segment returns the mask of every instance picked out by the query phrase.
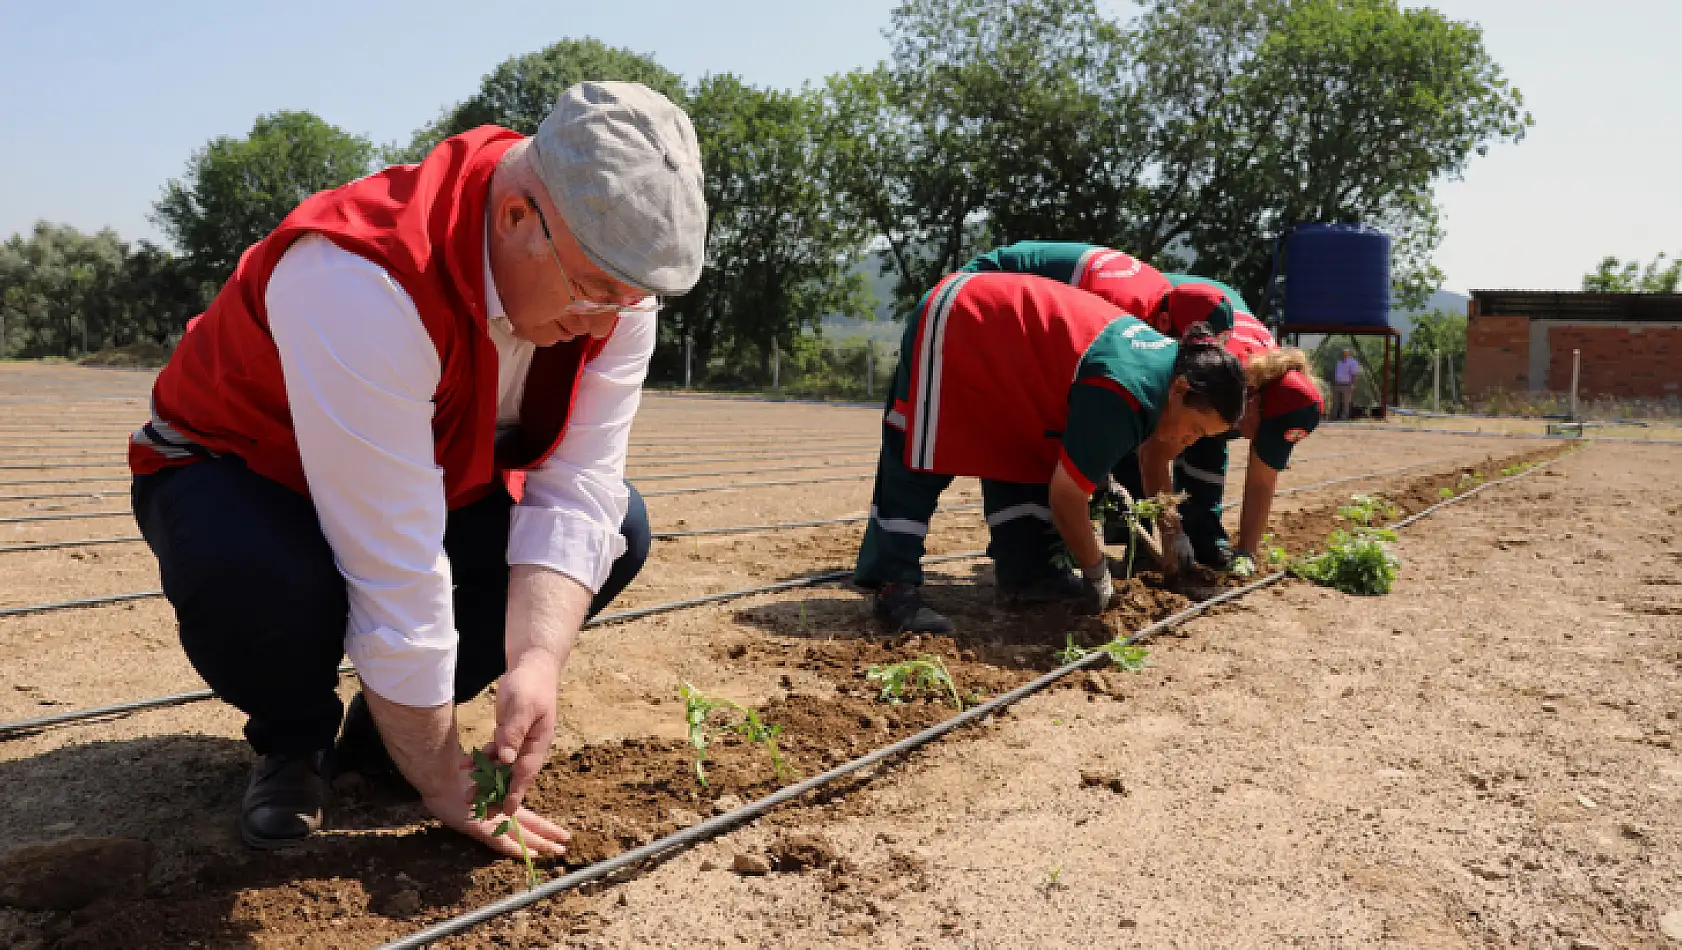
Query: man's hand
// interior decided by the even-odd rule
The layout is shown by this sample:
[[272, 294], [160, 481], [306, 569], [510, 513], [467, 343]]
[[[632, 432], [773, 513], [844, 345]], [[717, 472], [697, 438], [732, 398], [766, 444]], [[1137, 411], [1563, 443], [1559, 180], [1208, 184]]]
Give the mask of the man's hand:
[[[474, 789], [469, 773], [472, 763], [461, 747], [452, 703], [436, 707], [410, 707], [388, 701], [364, 685], [364, 696], [387, 749], [400, 771], [420, 793], [427, 809], [447, 827], [453, 828], [505, 855], [518, 856], [518, 847], [511, 839], [493, 835], [501, 816], [483, 822], [470, 818]], [[509, 806], [521, 824], [528, 846], [534, 853], [551, 858], [561, 854], [569, 837], [565, 831], [542, 817], [516, 806]]]
[[[494, 812], [484, 821], [472, 818], [472, 804], [476, 790], [469, 776], [472, 765], [471, 758], [460, 752], [455, 784], [431, 794], [423, 794], [423, 803], [442, 824], [471, 838], [506, 857], [521, 857], [516, 837], [511, 833], [499, 836], [494, 833], [506, 816], [501, 812]], [[571, 835], [558, 825], [526, 808], [517, 807], [507, 816], [518, 822], [527, 849], [536, 857], [555, 858], [563, 855]]]
[[555, 657], [543, 650], [529, 650], [501, 678], [496, 695], [496, 726], [493, 739], [485, 752], [494, 761], [514, 766], [508, 795], [498, 812], [511, 815], [519, 808], [537, 773], [547, 761], [555, 730], [559, 670]]
[[514, 766], [503, 810], [510, 814], [516, 812], [548, 757], [556, 725], [556, 706], [559, 677], [579, 633], [592, 598], [591, 591], [569, 577], [539, 565], [518, 564], [511, 567], [505, 638], [506, 671], [497, 689], [495, 734], [486, 752], [493, 761]]
[[1083, 580], [1085, 587], [1086, 606], [1092, 613], [1101, 613], [1113, 603], [1115, 596], [1113, 581], [1109, 569], [1107, 559], [1101, 557], [1096, 564], [1082, 569]]

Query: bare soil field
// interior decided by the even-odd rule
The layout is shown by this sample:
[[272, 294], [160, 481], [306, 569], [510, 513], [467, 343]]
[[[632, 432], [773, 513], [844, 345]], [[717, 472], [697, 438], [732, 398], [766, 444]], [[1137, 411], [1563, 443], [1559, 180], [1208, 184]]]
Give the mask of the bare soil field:
[[[1149, 670], [1075, 676], [981, 725], [620, 880], [514, 913], [439, 946], [584, 947], [1123, 946], [1682, 947], [1682, 761], [1676, 749], [1682, 673], [1682, 448], [1595, 444], [1426, 519], [1402, 534], [1402, 575], [1392, 596], [1357, 599], [1291, 580], [1188, 623], [1153, 644]], [[21, 947], [366, 947], [519, 891], [525, 872], [433, 827], [415, 804], [349, 775], [340, 781], [331, 831], [298, 852], [256, 855], [241, 846], [233, 823], [251, 759], [236, 712], [214, 700], [0, 738], [0, 851], [91, 836], [123, 841], [61, 856], [83, 884], [108, 873], [126, 884], [77, 909], [35, 910], [65, 871], [0, 863], [0, 905], [0, 944]], [[770, 792], [779, 785], [761, 749], [724, 739], [709, 752], [709, 786], [696, 783], [677, 689], [683, 680], [761, 710], [795, 770], [811, 775], [953, 715], [938, 699], [882, 705], [867, 666], [938, 653], [971, 699], [996, 695], [1054, 667], [1068, 636], [1091, 645], [1171, 613], [1207, 591], [1169, 589], [1152, 573], [1128, 583], [1123, 605], [1100, 618], [995, 608], [988, 561], [971, 556], [934, 566], [928, 596], [961, 625], [955, 638], [884, 638], [862, 595], [837, 584], [760, 595], [594, 628], [584, 636], [563, 682], [558, 746], [533, 800], [575, 832], [567, 867], [584, 866]], [[154, 562], [135, 541], [17, 550], [17, 546], [135, 536], [121, 464], [125, 437], [144, 418], [149, 374], [7, 363], [0, 367], [0, 483], [0, 524], [0, 609], [157, 588]], [[649, 394], [634, 434], [631, 470], [658, 533], [858, 517], [868, 506], [879, 414], [870, 408]], [[203, 688], [179, 648], [167, 603], [158, 598], [0, 618], [0, 722]], [[1294, 552], [1323, 540], [1351, 492], [1380, 492], [1410, 513], [1438, 501], [1440, 488], [1556, 452], [1560, 444], [1338, 426], [1314, 435], [1283, 478], [1275, 530]], [[850, 523], [665, 539], [615, 609], [653, 605], [850, 567], [861, 525]], [[932, 555], [977, 552], [987, 544], [974, 481], [958, 481], [929, 537]], [[469, 742], [488, 737], [491, 705], [483, 698], [461, 711]]]

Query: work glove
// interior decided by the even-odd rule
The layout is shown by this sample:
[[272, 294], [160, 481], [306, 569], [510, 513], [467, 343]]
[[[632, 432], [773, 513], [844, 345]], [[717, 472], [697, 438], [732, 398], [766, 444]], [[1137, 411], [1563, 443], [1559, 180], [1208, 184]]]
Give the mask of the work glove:
[[1195, 553], [1189, 540], [1184, 534], [1176, 531], [1170, 532], [1165, 530], [1163, 540], [1165, 550], [1166, 570], [1170, 573], [1190, 572], [1195, 564]]
[[1235, 552], [1227, 571], [1235, 577], [1246, 579], [1253, 577], [1258, 572], [1254, 557], [1250, 554], [1245, 552]]
[[1107, 560], [1101, 557], [1095, 565], [1081, 569], [1085, 591], [1085, 607], [1093, 613], [1100, 613], [1109, 607], [1115, 599], [1114, 587]]

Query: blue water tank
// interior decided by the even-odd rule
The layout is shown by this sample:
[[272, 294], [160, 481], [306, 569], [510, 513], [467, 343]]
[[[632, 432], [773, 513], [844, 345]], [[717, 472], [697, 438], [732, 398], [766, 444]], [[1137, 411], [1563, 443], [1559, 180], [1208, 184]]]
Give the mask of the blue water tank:
[[1389, 325], [1391, 238], [1383, 232], [1363, 225], [1329, 224], [1311, 224], [1298, 226], [1286, 239], [1284, 325], [1330, 324], [1368, 326]]

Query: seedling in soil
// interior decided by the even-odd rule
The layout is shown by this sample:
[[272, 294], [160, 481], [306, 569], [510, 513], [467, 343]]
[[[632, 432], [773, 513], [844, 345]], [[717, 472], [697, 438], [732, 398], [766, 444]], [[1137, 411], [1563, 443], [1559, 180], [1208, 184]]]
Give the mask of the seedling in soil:
[[1055, 654], [1062, 663], [1067, 664], [1075, 662], [1095, 653], [1102, 653], [1108, 656], [1115, 670], [1135, 673], [1141, 672], [1150, 665], [1148, 661], [1149, 652], [1146, 648], [1130, 645], [1114, 639], [1091, 649], [1081, 647], [1075, 643], [1072, 634], [1067, 634], [1066, 647]]
[[1386, 544], [1396, 541], [1395, 532], [1384, 529], [1364, 528], [1354, 532], [1336, 531], [1330, 537], [1327, 550], [1323, 553], [1312, 555], [1291, 565], [1289, 569], [1292, 574], [1338, 590], [1345, 593], [1360, 595], [1382, 595], [1391, 592], [1400, 562]]
[[1338, 507], [1337, 515], [1362, 527], [1372, 527], [1377, 518], [1392, 518], [1399, 514], [1399, 509], [1380, 495], [1364, 495], [1353, 495], [1349, 505]]
[[712, 714], [716, 711], [723, 710], [739, 714], [741, 718], [726, 727], [752, 742], [763, 746], [769, 755], [777, 782], [783, 781], [785, 776], [794, 774], [781, 753], [776, 739], [783, 731], [781, 725], [765, 723], [756, 711], [726, 698], [710, 696], [702, 693], [686, 681], [680, 685], [680, 696], [684, 702], [688, 740], [694, 750], [694, 768], [699, 785], [707, 787], [708, 781], [705, 769], [706, 753], [713, 736]]
[[[513, 772], [512, 765], [494, 762], [481, 750], [474, 750], [472, 754], [473, 768], [469, 775], [475, 786], [475, 795], [472, 802], [472, 818], [482, 821], [488, 820], [491, 808], [503, 803], [508, 794]], [[493, 835], [505, 835], [511, 831], [521, 850], [528, 874], [528, 889], [537, 887], [539, 879], [518, 823], [512, 816], [506, 816], [494, 831]]]
[[[1122, 512], [1127, 523], [1130, 535], [1123, 576], [1124, 580], [1131, 578], [1136, 550], [1141, 540], [1150, 536], [1144, 527], [1144, 522], [1160, 519], [1166, 511], [1177, 506], [1186, 498], [1186, 494], [1173, 494], [1161, 493], [1152, 498], [1135, 501]], [[1158, 551], [1159, 559], [1163, 552]]]
[[917, 659], [888, 665], [872, 665], [866, 672], [867, 681], [881, 684], [880, 701], [896, 704], [902, 703], [908, 694], [915, 691], [938, 693], [944, 691], [960, 712], [965, 707], [954, 679], [941, 658], [932, 654], [925, 654]]

